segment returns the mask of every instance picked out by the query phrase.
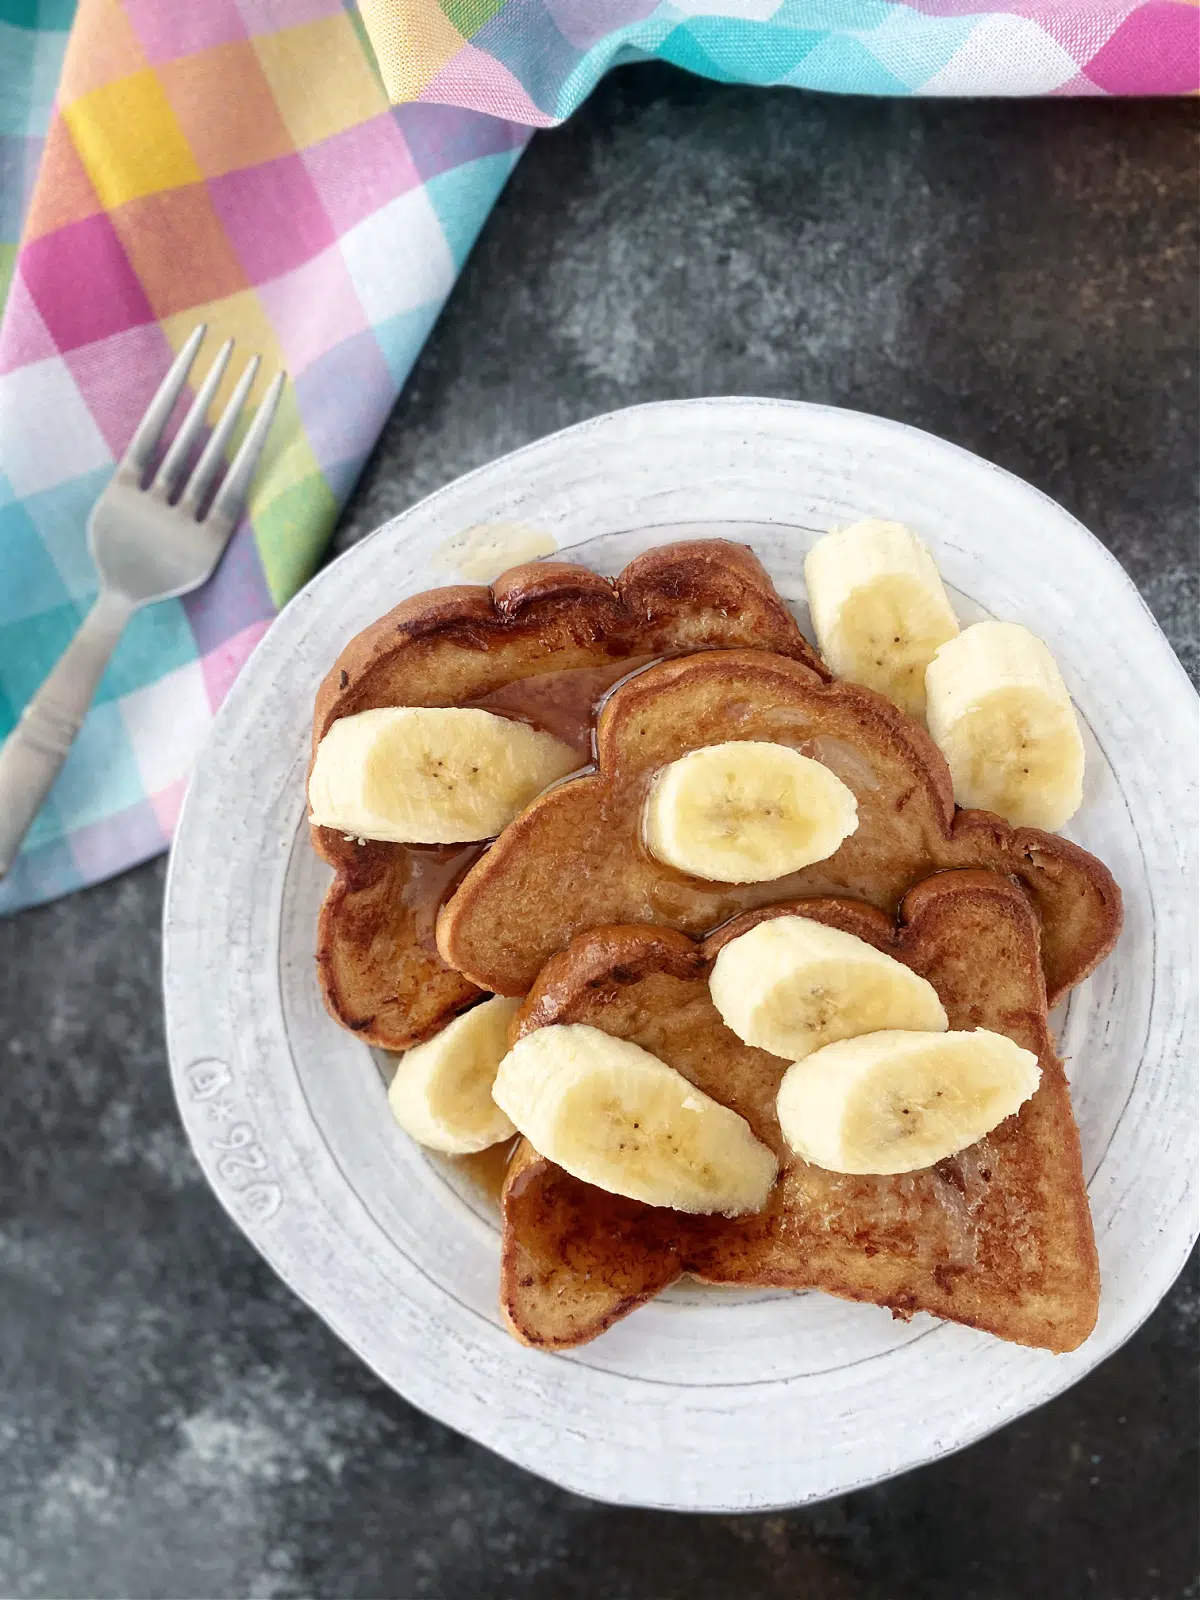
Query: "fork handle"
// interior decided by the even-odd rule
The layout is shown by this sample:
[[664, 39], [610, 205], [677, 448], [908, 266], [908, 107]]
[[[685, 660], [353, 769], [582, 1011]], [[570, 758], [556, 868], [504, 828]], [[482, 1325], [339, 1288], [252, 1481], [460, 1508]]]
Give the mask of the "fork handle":
[[103, 589], [68, 647], [32, 700], [0, 749], [0, 878], [7, 873], [61, 768], [88, 711], [105, 668], [134, 607], [125, 596]]

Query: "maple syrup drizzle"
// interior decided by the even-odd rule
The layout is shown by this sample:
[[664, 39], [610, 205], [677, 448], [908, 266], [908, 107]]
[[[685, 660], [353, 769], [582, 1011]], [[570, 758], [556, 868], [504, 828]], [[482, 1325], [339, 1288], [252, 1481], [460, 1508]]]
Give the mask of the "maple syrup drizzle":
[[519, 1140], [518, 1136], [475, 1153], [444, 1158], [454, 1169], [466, 1175], [471, 1183], [498, 1211], [503, 1187], [509, 1165]]
[[584, 763], [592, 760], [594, 721], [603, 702], [618, 684], [661, 658], [646, 656], [624, 658], [596, 667], [570, 669], [536, 675], [509, 683], [466, 705], [526, 723], [548, 733], [578, 751]]
[[401, 894], [402, 905], [412, 918], [414, 936], [423, 949], [436, 956], [435, 934], [438, 912], [466, 873], [483, 852], [484, 844], [446, 846], [400, 846], [406, 855], [407, 873]]
[[[500, 1208], [501, 1195], [508, 1168], [520, 1140], [520, 1134], [478, 1152], [462, 1155], [438, 1155], [434, 1159], [465, 1175], [471, 1184], [498, 1213]], [[373, 1053], [378, 1071], [386, 1089], [390, 1088], [400, 1054], [376, 1049]]]

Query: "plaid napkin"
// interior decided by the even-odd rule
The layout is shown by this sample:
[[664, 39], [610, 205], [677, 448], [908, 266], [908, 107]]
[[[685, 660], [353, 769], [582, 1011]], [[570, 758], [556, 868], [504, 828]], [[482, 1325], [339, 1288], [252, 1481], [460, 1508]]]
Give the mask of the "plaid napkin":
[[1025, 0], [989, 6], [980, 0], [676, 0], [440, 0], [361, 0], [361, 11], [391, 98], [471, 107], [533, 126], [552, 125], [575, 109], [610, 65], [656, 57], [721, 81], [876, 95], [998, 96], [1196, 93], [1199, 22], [1194, 5], [1164, 0]]
[[1197, 90], [1197, 10], [1190, 3], [1035, 0], [982, 12], [958, 0], [674, 0], [365, 0], [360, 11], [334, 0], [78, 0], [11, 0], [0, 0], [0, 242], [0, 297], [10, 278], [0, 335], [0, 737], [58, 658], [96, 592], [84, 536], [85, 518], [174, 352], [199, 320], [210, 324], [209, 351], [228, 335], [265, 359], [256, 399], [275, 368], [292, 375], [247, 514], [214, 580], [196, 595], [147, 608], [128, 627], [65, 769], [0, 895], [0, 910], [40, 902], [150, 857], [169, 842], [195, 752], [230, 683], [279, 608], [306, 579], [481, 225], [534, 128], [562, 119], [612, 63], [658, 56], [715, 79], [886, 94], [1186, 93]]

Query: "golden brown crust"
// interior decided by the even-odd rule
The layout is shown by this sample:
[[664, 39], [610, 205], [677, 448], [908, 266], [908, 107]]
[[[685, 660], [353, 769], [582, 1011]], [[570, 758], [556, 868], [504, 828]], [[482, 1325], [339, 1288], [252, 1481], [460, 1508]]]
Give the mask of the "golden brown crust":
[[[1010, 826], [987, 812], [954, 812], [950, 771], [927, 732], [883, 696], [851, 683], [823, 681], [804, 664], [753, 650], [728, 650], [662, 662], [616, 689], [604, 705], [597, 731], [599, 769], [549, 791], [521, 814], [462, 882], [438, 918], [437, 945], [447, 962], [490, 990], [523, 995], [548, 957], [593, 923], [662, 923], [696, 936], [755, 906], [797, 896], [841, 895], [861, 899], [892, 916], [912, 884], [939, 870], [980, 867], [1015, 875], [1030, 894], [1043, 921], [1043, 957], [1052, 1002], [1094, 968], [1115, 942], [1121, 923], [1120, 892], [1104, 864], [1058, 836]], [[732, 739], [762, 739], [791, 745], [824, 761], [856, 792], [860, 825], [832, 857], [781, 879], [759, 884], [723, 885], [687, 876], [652, 858], [640, 840], [640, 817], [652, 774], [689, 750]]]
[[443, 896], [479, 853], [475, 846], [402, 850], [378, 841], [365, 845], [342, 867], [327, 893], [318, 918], [317, 969], [322, 993], [330, 1015], [370, 1043], [396, 1049], [431, 1036], [479, 997], [478, 988], [439, 960], [434, 941], [435, 914]]
[[[532, 563], [512, 568], [490, 587], [460, 585], [427, 592], [404, 601], [350, 641], [320, 685], [314, 709], [313, 751], [334, 719], [385, 705], [458, 705], [476, 701], [518, 681], [544, 674], [610, 667], [669, 654], [748, 644], [800, 661], [821, 678], [829, 676], [751, 551], [740, 545], [715, 540], [679, 542], [639, 555], [613, 582], [567, 561]], [[434, 948], [428, 887], [447, 854], [376, 842], [364, 846], [332, 829], [312, 828], [313, 847], [338, 873], [320, 916], [318, 967], [327, 1007], [335, 1018], [378, 1046], [401, 1049], [430, 1036], [479, 994], [475, 985], [446, 966]]]
[[[558, 1018], [583, 992], [600, 985], [626, 985], [641, 981], [651, 972], [689, 981], [708, 975], [704, 949], [685, 935], [669, 929], [655, 929], [652, 939], [647, 929], [618, 926], [597, 926], [567, 949], [551, 958], [538, 976], [536, 984], [509, 1022], [510, 1043]], [[746, 930], [756, 920], [774, 914], [774, 908], [746, 919]]]
[[[513, 1037], [556, 1022], [584, 1022], [638, 1042], [742, 1115], [785, 1163], [765, 1212], [752, 1218], [693, 1217], [605, 1194], [568, 1176], [522, 1142], [505, 1182], [501, 1301], [508, 1324], [522, 1341], [555, 1350], [588, 1341], [687, 1271], [711, 1282], [810, 1288], [886, 1306], [902, 1317], [920, 1309], [1018, 1342], [1060, 1351], [1076, 1348], [1094, 1327], [1099, 1295], [1098, 1266], [1067, 1082], [1048, 1029], [1036, 918], [1020, 889], [992, 872], [943, 873], [918, 885], [905, 897], [900, 925], [858, 902], [830, 899], [794, 902], [748, 913], [699, 946], [670, 929], [608, 927], [582, 936], [550, 963], [513, 1021]], [[954, 1028], [991, 1027], [1039, 1054], [1040, 1088], [1022, 1110], [970, 1150], [926, 1172], [894, 1177], [855, 1177], [824, 1172], [792, 1157], [779, 1134], [773, 1099], [787, 1062], [744, 1045], [724, 1026], [708, 995], [707, 974], [718, 948], [766, 916], [809, 915], [867, 939], [924, 975], [938, 991]]]

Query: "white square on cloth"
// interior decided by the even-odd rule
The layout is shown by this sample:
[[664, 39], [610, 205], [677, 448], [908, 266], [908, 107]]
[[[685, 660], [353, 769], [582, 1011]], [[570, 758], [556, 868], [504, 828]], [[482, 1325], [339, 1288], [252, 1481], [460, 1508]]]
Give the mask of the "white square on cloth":
[[152, 795], [188, 774], [213, 716], [200, 659], [167, 673], [151, 684], [122, 696], [118, 702], [146, 795]]
[[455, 262], [437, 213], [423, 188], [414, 188], [378, 210], [343, 236], [340, 247], [367, 317], [372, 324], [447, 296], [456, 278]]
[[68, 481], [114, 460], [65, 362], [57, 355], [0, 375], [0, 475], [7, 478], [17, 496], [23, 497]]

